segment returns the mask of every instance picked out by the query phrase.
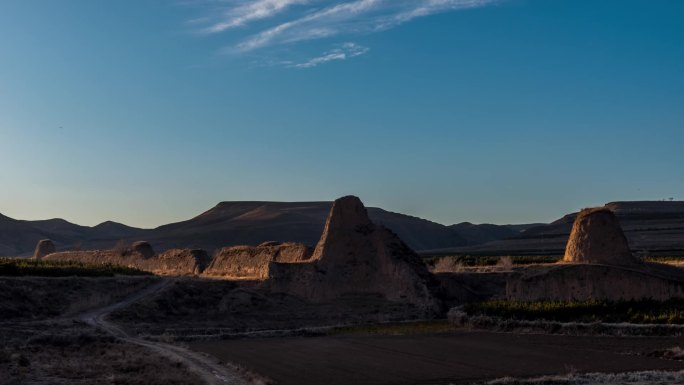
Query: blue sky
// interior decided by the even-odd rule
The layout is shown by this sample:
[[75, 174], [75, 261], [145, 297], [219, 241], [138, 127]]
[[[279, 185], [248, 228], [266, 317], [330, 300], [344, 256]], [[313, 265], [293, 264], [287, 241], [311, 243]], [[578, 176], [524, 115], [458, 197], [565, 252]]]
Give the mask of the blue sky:
[[21, 219], [63, 218], [89, 226], [108, 219], [149, 227], [190, 217], [224, 200], [330, 200], [348, 193], [360, 196], [365, 203], [449, 224], [463, 221], [505, 223], [552, 220], [569, 211], [615, 200], [684, 198], [684, 1], [471, 0], [169, 0], [103, 1], [81, 0], [3, 0], [0, 7], [0, 213]]

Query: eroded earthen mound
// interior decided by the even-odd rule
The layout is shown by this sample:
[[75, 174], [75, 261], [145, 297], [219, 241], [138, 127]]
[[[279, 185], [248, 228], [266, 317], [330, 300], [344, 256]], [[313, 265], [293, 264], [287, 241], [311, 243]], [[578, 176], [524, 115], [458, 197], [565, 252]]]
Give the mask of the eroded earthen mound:
[[148, 242], [144, 241], [137, 241], [132, 244], [132, 250], [145, 258], [151, 258], [155, 256], [156, 254], [152, 247]]
[[216, 252], [209, 266], [204, 272], [204, 275], [228, 278], [240, 278], [263, 279], [267, 278], [269, 273], [268, 267], [270, 262], [301, 262], [310, 259], [312, 254], [312, 249], [304, 244], [292, 243], [265, 242], [256, 247], [252, 246], [236, 246], [223, 248]]
[[43, 258], [47, 260], [80, 262], [90, 264], [110, 264], [130, 267], [154, 273], [160, 275], [200, 275], [209, 263], [211, 259], [206, 252], [202, 250], [180, 249], [168, 250], [156, 256], [150, 244], [146, 242], [136, 242], [130, 247], [117, 247], [111, 250], [72, 251], [52, 253]]
[[523, 270], [507, 277], [505, 298], [509, 300], [529, 301], [546, 300], [572, 301], [581, 300], [607, 300], [614, 301], [644, 299], [664, 300], [684, 297], [684, 275], [679, 268], [643, 262], [632, 255], [617, 217], [607, 207], [582, 210], [575, 219], [562, 263], [550, 266], [540, 266]]
[[159, 275], [198, 275], [202, 273], [211, 262], [211, 258], [206, 251], [199, 249], [170, 249], [148, 260], [145, 269]]
[[35, 259], [41, 259], [47, 255], [55, 252], [56, 250], [54, 243], [49, 239], [44, 239], [39, 241], [35, 249], [33, 257]]
[[611, 211], [605, 208], [596, 208], [594, 209], [586, 209], [580, 212], [575, 219], [569, 240], [567, 244], [563, 262], [570, 263], [578, 263], [599, 264], [623, 266], [634, 266], [639, 264], [639, 260], [631, 254], [628, 243], [617, 218]]
[[654, 263], [643, 262], [632, 255], [618, 220], [612, 211], [605, 207], [583, 210], [575, 218], [563, 263], [522, 267], [503, 274], [439, 274], [438, 278], [442, 284], [446, 300], [456, 304], [471, 300], [502, 299], [512, 301], [579, 301], [600, 300], [617, 301], [650, 299], [662, 301], [674, 298], [684, 298], [684, 271], [677, 267]]
[[113, 264], [122, 266], [137, 267], [139, 261], [143, 259], [138, 253], [134, 254], [127, 250], [123, 252], [119, 250], [90, 250], [86, 251], [67, 251], [52, 253], [44, 257], [45, 260], [71, 262], [79, 262], [89, 264]]
[[431, 292], [431, 277], [419, 256], [392, 232], [382, 226], [376, 225], [369, 220], [365, 207], [357, 197], [348, 196], [339, 199], [334, 202], [325, 225], [324, 231], [317, 245], [310, 263], [271, 263], [269, 267], [270, 271], [270, 284], [273, 289], [292, 293], [314, 301], [329, 301], [344, 295], [358, 293], [383, 295], [388, 300], [409, 302], [426, 308], [435, 309], [436, 303]]

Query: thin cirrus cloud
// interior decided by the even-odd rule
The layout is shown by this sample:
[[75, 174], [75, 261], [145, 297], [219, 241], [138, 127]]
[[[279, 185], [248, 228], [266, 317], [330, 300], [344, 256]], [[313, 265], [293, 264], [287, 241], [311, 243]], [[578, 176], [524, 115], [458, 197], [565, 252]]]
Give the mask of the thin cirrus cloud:
[[219, 33], [234, 28], [246, 25], [251, 22], [272, 17], [286, 10], [291, 6], [299, 4], [305, 4], [309, 2], [308, 0], [258, 0], [254, 1], [244, 1], [227, 8], [220, 11], [218, 20], [212, 20], [210, 25], [202, 31], [206, 33]]
[[321, 55], [300, 63], [288, 63], [288, 67], [304, 69], [305, 68], [310, 68], [333, 61], [341, 61], [360, 56], [368, 52], [369, 48], [357, 44], [352, 42], [347, 42], [338, 47], [326, 52]]
[[[240, 54], [285, 45], [291, 46], [300, 42], [354, 35], [369, 34], [390, 29], [418, 18], [435, 14], [488, 6], [505, 0], [302, 0], [219, 0], [220, 8], [215, 12], [216, 18], [208, 20], [202, 32], [216, 34], [247, 27], [259, 21], [260, 29], [245, 36], [243, 31], [237, 42], [226, 48], [225, 52]], [[293, 66], [297, 68], [311, 68], [327, 62], [343, 60], [362, 55], [368, 52], [367, 48], [351, 43], [346, 43], [309, 60]]]

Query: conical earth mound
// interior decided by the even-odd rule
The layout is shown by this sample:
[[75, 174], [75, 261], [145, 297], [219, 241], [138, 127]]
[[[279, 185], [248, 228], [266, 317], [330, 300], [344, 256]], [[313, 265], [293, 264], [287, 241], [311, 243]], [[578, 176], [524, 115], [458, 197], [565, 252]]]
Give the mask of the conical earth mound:
[[608, 208], [595, 208], [582, 210], [575, 219], [569, 240], [567, 244], [563, 262], [572, 263], [602, 264], [620, 266], [632, 266], [640, 264], [639, 260], [632, 255], [626, 238], [616, 216]]
[[55, 252], [56, 250], [54, 243], [49, 239], [44, 239], [39, 241], [35, 249], [34, 253], [33, 258], [39, 260], [47, 255]]
[[347, 196], [334, 201], [320, 240], [309, 263], [280, 264], [275, 262], [269, 266], [271, 281], [274, 288], [295, 293], [311, 300], [330, 300], [345, 294], [360, 293], [373, 293], [383, 295], [387, 300], [408, 302], [425, 307], [435, 307], [435, 301], [431, 292], [431, 277], [420, 257], [403, 242], [391, 231], [370, 221], [364, 205], [357, 197]]

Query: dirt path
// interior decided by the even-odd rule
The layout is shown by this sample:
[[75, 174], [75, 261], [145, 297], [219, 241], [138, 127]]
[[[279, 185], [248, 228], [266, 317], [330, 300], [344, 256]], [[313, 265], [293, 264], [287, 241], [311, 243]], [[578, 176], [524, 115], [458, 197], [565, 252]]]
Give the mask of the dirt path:
[[214, 358], [174, 345], [159, 342], [149, 341], [129, 335], [126, 331], [106, 319], [108, 315], [114, 311], [130, 305], [144, 298], [159, 292], [170, 286], [174, 281], [170, 279], [162, 279], [161, 281], [145, 288], [117, 303], [100, 308], [91, 310], [76, 317], [89, 325], [101, 329], [126, 342], [146, 347], [158, 354], [173, 360], [182, 362], [193, 372], [202, 378], [207, 385], [246, 385], [247, 383], [235, 370], [227, 367]]

